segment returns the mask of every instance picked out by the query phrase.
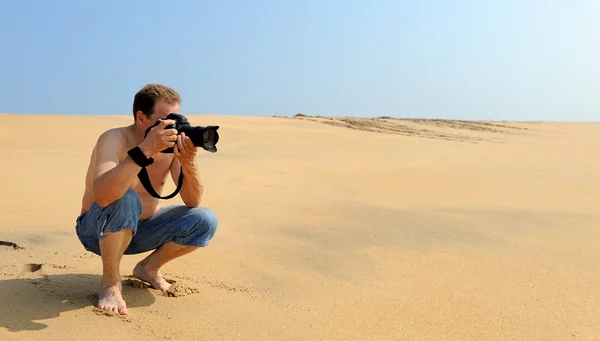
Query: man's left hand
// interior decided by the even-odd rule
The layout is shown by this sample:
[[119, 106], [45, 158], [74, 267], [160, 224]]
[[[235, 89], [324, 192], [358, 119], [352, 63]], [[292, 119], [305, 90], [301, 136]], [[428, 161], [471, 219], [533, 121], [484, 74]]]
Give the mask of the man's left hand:
[[174, 153], [177, 158], [182, 165], [188, 164], [189, 165], [193, 165], [196, 157], [197, 149], [194, 145], [190, 138], [181, 133], [177, 137], [177, 141], [174, 147]]

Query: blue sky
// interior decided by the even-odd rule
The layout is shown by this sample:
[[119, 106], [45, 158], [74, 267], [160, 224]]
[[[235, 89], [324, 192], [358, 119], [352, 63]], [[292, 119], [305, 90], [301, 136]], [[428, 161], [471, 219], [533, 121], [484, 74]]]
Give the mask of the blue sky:
[[183, 97], [182, 112], [191, 114], [256, 115], [293, 115], [299, 112], [312, 115], [339, 116], [378, 116], [510, 120], [600, 121], [600, 1], [590, 0], [415, 1], [266, 1], [113, 1], [16, 1], [0, 0], [0, 112], [64, 114], [130, 114], [134, 93], [147, 83], [158, 82], [173, 86]]

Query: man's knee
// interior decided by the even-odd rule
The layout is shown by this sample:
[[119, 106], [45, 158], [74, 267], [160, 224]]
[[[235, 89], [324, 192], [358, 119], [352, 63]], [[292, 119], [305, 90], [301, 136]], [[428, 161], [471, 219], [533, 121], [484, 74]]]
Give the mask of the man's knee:
[[213, 233], [217, 229], [219, 221], [218, 218], [212, 209], [205, 207], [197, 207], [192, 209], [193, 216], [197, 219], [196, 225], [201, 226]]
[[128, 189], [120, 198], [114, 201], [103, 209], [108, 210], [122, 210], [131, 211], [135, 213], [139, 212], [141, 216], [142, 205], [141, 201], [137, 193], [132, 189]]
[[189, 213], [194, 221], [194, 224], [189, 234], [200, 237], [202, 245], [206, 245], [208, 242], [214, 235], [217, 229], [219, 222], [218, 218], [212, 209], [205, 207], [197, 207], [190, 209]]
[[99, 220], [101, 224], [98, 227], [98, 238], [101, 239], [111, 232], [117, 232], [126, 229], [131, 229], [133, 234], [135, 234], [137, 230], [137, 224], [142, 212], [142, 206], [140, 198], [134, 190], [128, 189], [122, 197], [116, 200], [103, 209], [100, 215]]

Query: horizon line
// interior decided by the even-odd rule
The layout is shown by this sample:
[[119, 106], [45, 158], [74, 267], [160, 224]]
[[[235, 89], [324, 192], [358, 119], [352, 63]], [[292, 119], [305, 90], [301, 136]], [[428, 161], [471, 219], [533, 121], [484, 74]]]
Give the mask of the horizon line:
[[[527, 123], [600, 123], [600, 121], [585, 121], [553, 120], [549, 119], [541, 120], [537, 119], [533, 120], [485, 119], [444, 118], [436, 117], [412, 116], [391, 116], [387, 115], [379, 116], [357, 116], [339, 115], [335, 116], [331, 115], [312, 115], [300, 113], [289, 115], [256, 115], [244, 114], [222, 113], [185, 113], [184, 116], [219, 116], [242, 117], [254, 117], [277, 118], [323, 118], [327, 119], [342, 118], [367, 119], [381, 119], [404, 120], [428, 120], [451, 121], [487, 122], [504, 122]], [[91, 117], [129, 117], [133, 114], [119, 113], [90, 114], [80, 113], [20, 113], [0, 112], [0, 115], [7, 115], [16, 116], [20, 115], [31, 116], [68, 116]]]

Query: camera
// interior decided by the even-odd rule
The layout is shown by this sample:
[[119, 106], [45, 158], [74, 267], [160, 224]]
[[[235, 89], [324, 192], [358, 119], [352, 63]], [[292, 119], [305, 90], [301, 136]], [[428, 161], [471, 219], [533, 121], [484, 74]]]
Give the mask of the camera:
[[[184, 115], [174, 113], [170, 113], [165, 119], [170, 120], [174, 120], [175, 124], [165, 127], [165, 129], [177, 129], [178, 134], [183, 133], [190, 138], [195, 147], [201, 147], [207, 151], [214, 153], [217, 151], [216, 145], [219, 139], [219, 135], [217, 131], [220, 126], [192, 126]], [[160, 120], [147, 129], [144, 136], [146, 136], [151, 129], [160, 123]], [[173, 153], [173, 146], [162, 151], [162, 153]]]

